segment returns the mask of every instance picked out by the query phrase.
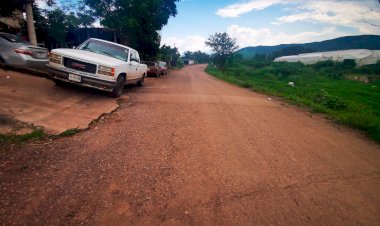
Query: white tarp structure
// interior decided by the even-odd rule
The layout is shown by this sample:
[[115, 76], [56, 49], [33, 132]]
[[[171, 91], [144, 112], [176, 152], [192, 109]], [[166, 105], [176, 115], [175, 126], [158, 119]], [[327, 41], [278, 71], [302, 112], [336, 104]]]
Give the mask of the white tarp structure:
[[356, 64], [360, 66], [371, 64], [376, 64], [380, 59], [380, 50], [355, 49], [351, 50], [347, 50], [335, 51], [325, 52], [309, 53], [290, 56], [285, 56], [277, 58], [273, 61], [278, 62], [300, 62], [306, 64], [314, 64], [320, 61], [331, 60], [341, 62], [347, 59], [355, 60]]

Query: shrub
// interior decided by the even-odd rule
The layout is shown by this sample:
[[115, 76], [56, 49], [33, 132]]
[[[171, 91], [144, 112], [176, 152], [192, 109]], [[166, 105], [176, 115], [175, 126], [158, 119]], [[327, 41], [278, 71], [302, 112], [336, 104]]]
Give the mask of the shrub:
[[319, 70], [323, 69], [324, 68], [330, 68], [334, 67], [334, 62], [331, 60], [325, 60], [327, 61], [322, 61], [315, 63], [317, 64], [312, 65], [313, 68]]
[[339, 64], [340, 68], [345, 69], [352, 69], [356, 67], [356, 61], [352, 59], [345, 59], [344, 61]]
[[299, 63], [291, 63], [283, 62], [273, 63], [273, 69], [272, 73], [278, 75], [276, 76], [280, 79], [284, 79], [290, 76], [291, 75], [299, 73], [302, 69], [303, 68], [303, 64]]
[[344, 101], [337, 97], [329, 95], [325, 90], [322, 89], [316, 93], [313, 97], [313, 101], [316, 103], [321, 104], [329, 109], [334, 110], [342, 110], [346, 109], [348, 105]]
[[367, 65], [360, 67], [355, 70], [355, 72], [359, 73], [368, 74], [380, 74], [380, 61], [379, 61], [375, 64], [371, 65]]
[[342, 79], [343, 77], [343, 73], [334, 71], [331, 72], [326, 74], [327, 77], [334, 79]]

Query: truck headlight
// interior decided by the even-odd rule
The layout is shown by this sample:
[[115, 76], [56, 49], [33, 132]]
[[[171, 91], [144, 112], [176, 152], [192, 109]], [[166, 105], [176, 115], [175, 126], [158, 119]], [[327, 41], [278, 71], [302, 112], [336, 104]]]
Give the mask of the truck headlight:
[[115, 70], [115, 68], [114, 68], [103, 66], [100, 65], [98, 68], [98, 74], [101, 74], [110, 76], [114, 76]]
[[49, 56], [49, 61], [53, 63], [60, 64], [62, 64], [62, 56], [58, 54], [54, 53], [50, 53]]

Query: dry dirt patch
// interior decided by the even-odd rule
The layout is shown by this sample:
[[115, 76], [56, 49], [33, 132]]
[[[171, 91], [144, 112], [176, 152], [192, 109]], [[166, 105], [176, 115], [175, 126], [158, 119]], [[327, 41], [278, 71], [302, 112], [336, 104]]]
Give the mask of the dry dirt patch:
[[[15, 121], [25, 123], [32, 126], [44, 128], [45, 132], [52, 134], [59, 134], [69, 129], [77, 128], [78, 129], [83, 129], [87, 128], [90, 122], [98, 118], [103, 114], [113, 112], [118, 106], [116, 100], [109, 97], [104, 93], [92, 90], [69, 86], [70, 87], [57, 87], [52, 80], [41, 77], [14, 71], [0, 69], [0, 117], [4, 118], [4, 121]], [[4, 128], [0, 132], [8, 132], [13, 129], [12, 123], [3, 123], [0, 127]]]

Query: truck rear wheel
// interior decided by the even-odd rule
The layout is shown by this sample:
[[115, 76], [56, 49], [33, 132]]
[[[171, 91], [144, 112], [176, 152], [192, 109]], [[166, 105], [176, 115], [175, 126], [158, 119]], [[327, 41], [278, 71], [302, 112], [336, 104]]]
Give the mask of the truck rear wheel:
[[110, 94], [111, 97], [117, 98], [121, 96], [123, 92], [125, 83], [125, 77], [123, 76], [119, 76], [117, 79], [116, 86], [115, 86]]

